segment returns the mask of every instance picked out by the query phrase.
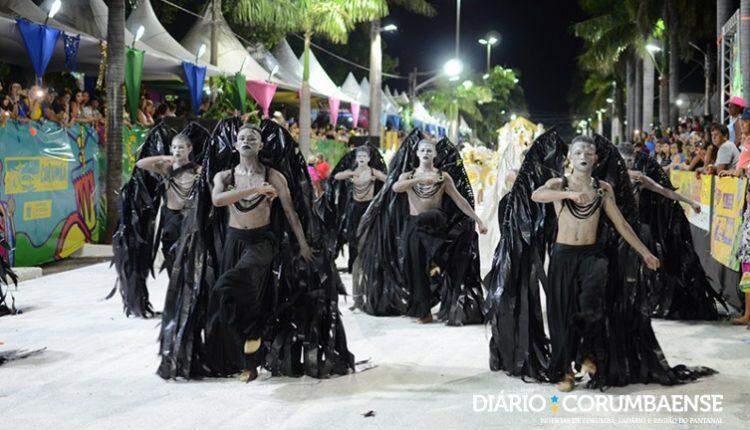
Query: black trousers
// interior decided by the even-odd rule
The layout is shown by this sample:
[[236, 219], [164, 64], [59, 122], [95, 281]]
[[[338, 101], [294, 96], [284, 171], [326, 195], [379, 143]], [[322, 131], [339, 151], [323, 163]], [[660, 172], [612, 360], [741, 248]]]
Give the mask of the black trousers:
[[358, 244], [357, 231], [362, 217], [366, 211], [371, 201], [363, 202], [359, 202], [352, 199], [347, 206], [347, 211], [346, 238], [348, 245], [349, 254], [348, 265], [348, 272], [352, 274], [354, 263], [358, 255]]
[[406, 284], [406, 288], [409, 293], [409, 304], [407, 315], [419, 318], [425, 317], [430, 313], [432, 307], [438, 302], [437, 286], [432, 283], [430, 277], [431, 264], [441, 265], [437, 258], [440, 249], [444, 242], [447, 231], [447, 220], [445, 214], [439, 210], [430, 210], [415, 216], [410, 215], [402, 237], [402, 245], [404, 253], [403, 268]]
[[244, 341], [261, 337], [267, 318], [273, 314], [274, 296], [270, 288], [273, 284], [272, 265], [278, 251], [278, 244], [269, 226], [256, 229], [248, 230], [228, 228], [221, 264], [221, 274], [214, 285], [210, 296], [206, 327], [206, 344], [213, 372], [222, 375], [229, 375], [249, 367], [255, 367], [258, 363], [243, 354]]
[[172, 210], [163, 205], [162, 210], [162, 222], [161, 245], [162, 252], [164, 256], [164, 262], [162, 267], [167, 270], [167, 274], [171, 277], [176, 251], [176, 246], [180, 236], [183, 217], [182, 211], [178, 210]]
[[560, 380], [571, 368], [571, 361], [579, 364], [588, 357], [599, 363], [604, 351], [604, 304], [608, 274], [607, 260], [597, 245], [581, 246], [554, 244], [551, 252], [548, 271], [547, 300], [548, 323], [552, 348], [551, 375], [552, 380]]

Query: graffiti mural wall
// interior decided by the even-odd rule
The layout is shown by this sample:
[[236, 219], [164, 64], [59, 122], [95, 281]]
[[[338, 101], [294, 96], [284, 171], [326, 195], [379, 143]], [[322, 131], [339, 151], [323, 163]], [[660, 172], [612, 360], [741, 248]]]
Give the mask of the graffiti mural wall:
[[0, 126], [0, 214], [2, 218], [0, 225], [11, 245], [10, 260], [13, 266], [30, 266], [65, 258], [88, 242], [99, 240], [101, 218], [100, 179], [98, 136], [95, 130], [88, 126], [76, 125], [69, 128], [62, 128], [51, 122], [22, 124], [15, 121], [7, 121], [4, 126]]

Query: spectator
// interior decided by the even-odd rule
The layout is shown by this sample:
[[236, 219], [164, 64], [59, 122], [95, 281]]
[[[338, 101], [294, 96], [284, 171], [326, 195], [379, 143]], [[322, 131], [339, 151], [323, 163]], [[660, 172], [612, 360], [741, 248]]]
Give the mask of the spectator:
[[747, 105], [744, 99], [740, 97], [735, 96], [730, 98], [727, 108], [729, 115], [729, 126], [728, 124], [729, 133], [728, 140], [733, 141], [739, 141], [737, 139], [742, 137], [736, 135], [742, 132], [739, 129], [739, 125], [737, 122]]
[[324, 155], [319, 153], [317, 156], [317, 162], [315, 168], [321, 181], [325, 181], [328, 177], [330, 173], [331, 168], [329, 163], [325, 159]]
[[138, 124], [144, 127], [149, 127], [154, 125], [153, 115], [153, 102], [149, 99], [144, 98], [141, 103], [137, 112], [137, 116], [136, 120]]
[[[720, 125], [715, 128], [717, 134], [712, 135], [712, 139], [717, 142], [718, 149], [714, 165], [714, 172], [720, 174], [725, 170], [733, 171], [736, 167], [739, 156], [739, 151], [737, 145], [732, 140], [728, 140], [729, 135], [729, 131], [726, 126]], [[750, 120], [750, 111], [748, 111], [746, 115], [744, 112], [741, 118], [743, 122], [746, 120]], [[741, 136], [741, 131], [736, 135]], [[735, 125], [739, 127], [739, 122]]]
[[740, 148], [741, 151], [738, 156], [736, 165], [734, 169], [728, 169], [720, 173], [720, 176], [729, 176], [729, 175], [741, 177], [746, 176], [750, 167], [750, 120], [743, 119], [750, 116], [750, 108], [746, 108], [742, 115], [740, 120], [741, 136], [744, 136], [742, 144]]
[[310, 176], [313, 187], [314, 195], [317, 199], [322, 193], [320, 183], [321, 179], [316, 168], [316, 158], [311, 156], [308, 162], [308, 172]]
[[660, 166], [663, 167], [669, 166], [671, 162], [670, 149], [670, 145], [665, 142], [660, 142], [655, 144], [656, 152], [655, 159]]
[[85, 100], [84, 91], [78, 91], [75, 95], [74, 99], [71, 103], [70, 113], [71, 123], [91, 123], [92, 119], [90, 116], [86, 115], [85, 106], [86, 101]]

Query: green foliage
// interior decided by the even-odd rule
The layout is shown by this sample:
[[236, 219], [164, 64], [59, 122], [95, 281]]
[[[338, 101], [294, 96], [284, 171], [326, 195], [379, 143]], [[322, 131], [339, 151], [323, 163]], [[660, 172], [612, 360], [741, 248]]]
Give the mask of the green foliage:
[[[239, 114], [252, 113], [256, 118], [258, 115], [258, 107], [255, 103], [252, 98], [248, 97], [246, 103], [246, 112], [238, 112], [236, 101], [238, 97], [238, 91], [246, 91], [245, 88], [238, 89], [234, 81], [233, 76], [216, 76], [209, 79], [209, 84], [211, 88], [215, 88], [217, 92], [215, 101], [208, 110], [200, 117], [204, 119], [220, 119], [224, 118], [228, 115], [233, 116]], [[260, 117], [254, 119], [258, 120]]]

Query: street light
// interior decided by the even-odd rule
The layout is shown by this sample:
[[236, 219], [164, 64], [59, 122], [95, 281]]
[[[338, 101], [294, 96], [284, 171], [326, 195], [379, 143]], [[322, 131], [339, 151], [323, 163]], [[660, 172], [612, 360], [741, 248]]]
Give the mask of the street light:
[[607, 98], [606, 101], [608, 104], [612, 104], [614, 103], [614, 99], [612, 98]]
[[683, 100], [681, 99], [677, 99], [675, 102], [676, 106], [680, 107], [681, 106], [683, 105]]
[[45, 25], [46, 25], [49, 19], [55, 18], [54, 17], [60, 9], [62, 4], [61, 0], [56, 0], [51, 4], [49, 12], [45, 20], [44, 26]]
[[136, 42], [138, 42], [143, 36], [145, 32], [145, 27], [142, 25], [140, 25], [137, 30], [135, 36], [131, 45], [131, 49], [133, 49]]
[[446, 62], [443, 67], [443, 71], [445, 75], [452, 79], [452, 78], [456, 78], [462, 73], [463, 69], [463, 65], [461, 61], [457, 58], [453, 58]]
[[652, 54], [659, 52], [663, 49], [657, 45], [650, 43], [645, 46], [646, 50]]
[[389, 24], [381, 28], [381, 32], [393, 32], [397, 30], [399, 28], [394, 24]]
[[487, 71], [489, 74], [491, 63], [491, 52], [492, 46], [496, 44], [499, 40], [499, 36], [492, 32], [485, 37], [486, 38], [481, 38], [477, 41], [482, 45], [486, 45], [487, 67]]
[[206, 44], [204, 43], [202, 43], [199, 48], [196, 55], [196, 64], [198, 63], [198, 59], [202, 57], [205, 53], [206, 49]]

